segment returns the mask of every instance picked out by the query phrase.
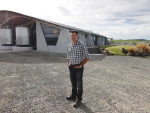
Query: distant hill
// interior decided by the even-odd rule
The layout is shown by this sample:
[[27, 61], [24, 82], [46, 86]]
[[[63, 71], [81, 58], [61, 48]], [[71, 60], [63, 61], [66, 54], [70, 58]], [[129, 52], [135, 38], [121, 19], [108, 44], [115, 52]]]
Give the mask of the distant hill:
[[[145, 39], [127, 39], [130, 40], [137, 40], [144, 41], [148, 41]], [[150, 40], [149, 39], [149, 41], [150, 41]]]
[[132, 43], [136, 42], [134, 43], [143, 42], [149, 42], [150, 44], [150, 40], [140, 39], [132, 39], [124, 40], [122, 39], [116, 40], [114, 38], [113, 42], [115, 43], [119, 43], [128, 42]]

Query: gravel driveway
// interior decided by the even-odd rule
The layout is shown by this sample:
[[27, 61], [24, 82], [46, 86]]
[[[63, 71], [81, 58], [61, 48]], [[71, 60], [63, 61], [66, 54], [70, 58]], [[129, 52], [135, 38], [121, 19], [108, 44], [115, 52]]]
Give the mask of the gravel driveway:
[[45, 52], [29, 51], [31, 52], [0, 52], [0, 113], [150, 113], [150, 58], [135, 57], [125, 56], [113, 56], [95, 55], [91, 55], [91, 59], [85, 66], [83, 82], [84, 82], [84, 91], [82, 105], [76, 109], [72, 107], [73, 101], [67, 101], [65, 97], [71, 93], [71, 86], [69, 78], [69, 74], [68, 69], [66, 63], [66, 55], [64, 54], [49, 53]]

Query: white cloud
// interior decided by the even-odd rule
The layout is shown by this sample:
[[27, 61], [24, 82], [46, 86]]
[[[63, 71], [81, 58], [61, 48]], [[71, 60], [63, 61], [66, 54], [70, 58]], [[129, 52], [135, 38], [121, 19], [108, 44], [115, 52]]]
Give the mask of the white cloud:
[[12, 0], [14, 1], [6, 0], [0, 0], [1, 4], [0, 5], [0, 10], [12, 10], [21, 13], [37, 17], [46, 19], [60, 23], [80, 28], [87, 30], [91, 30], [94, 32], [104, 35], [108, 37], [117, 38], [143, 38], [150, 39], [150, 33], [149, 35], [150, 25], [150, 1], [148, 0], [94, 0], [42, 0], [25, 0], [27, 1], [19, 0]]

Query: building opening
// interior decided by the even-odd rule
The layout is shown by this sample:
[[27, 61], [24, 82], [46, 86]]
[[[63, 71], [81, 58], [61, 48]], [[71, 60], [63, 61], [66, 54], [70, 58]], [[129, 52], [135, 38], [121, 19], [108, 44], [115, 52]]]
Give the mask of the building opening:
[[0, 48], [1, 50], [5, 50], [22, 51], [31, 50], [35, 50], [37, 49], [36, 38], [36, 22], [33, 20], [31, 20], [25, 17], [17, 17], [10, 19], [9, 20], [9, 16], [8, 19], [1, 25], [0, 32], [0, 38], [1, 48]]

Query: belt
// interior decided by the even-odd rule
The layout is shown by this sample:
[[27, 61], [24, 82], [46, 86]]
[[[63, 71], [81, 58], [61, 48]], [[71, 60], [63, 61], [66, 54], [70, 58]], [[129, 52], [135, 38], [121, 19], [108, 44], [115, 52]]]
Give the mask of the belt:
[[81, 64], [71, 64], [70, 67], [80, 66], [79, 65]]

